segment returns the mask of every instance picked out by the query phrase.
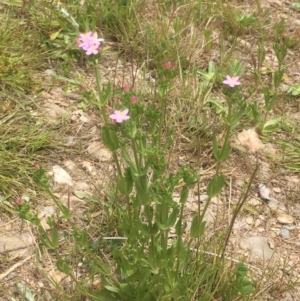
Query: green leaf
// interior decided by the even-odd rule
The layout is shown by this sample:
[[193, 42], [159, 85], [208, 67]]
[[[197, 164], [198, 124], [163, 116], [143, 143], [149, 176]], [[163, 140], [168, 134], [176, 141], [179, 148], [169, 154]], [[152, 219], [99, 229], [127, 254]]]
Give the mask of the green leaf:
[[195, 215], [192, 221], [190, 232], [190, 235], [193, 239], [201, 237], [204, 233], [206, 224], [206, 221], [204, 221], [200, 222], [198, 213], [197, 215]]
[[175, 209], [174, 207], [171, 213], [168, 218], [167, 225], [169, 228], [173, 227], [177, 219], [179, 211], [179, 209], [177, 206]]
[[56, 228], [52, 227], [51, 230], [52, 240], [52, 244], [54, 249], [57, 248], [59, 242], [59, 238], [58, 231]]
[[182, 189], [180, 198], [180, 202], [181, 204], [185, 204], [187, 200], [188, 196], [188, 187], [185, 185]]
[[147, 174], [145, 174], [137, 177], [135, 180], [136, 196], [140, 204], [145, 205], [150, 202], [149, 185]]
[[240, 276], [245, 277], [247, 275], [248, 269], [243, 263], [238, 263], [236, 267], [236, 272], [237, 276]]
[[113, 285], [113, 284], [108, 281], [106, 277], [102, 276], [101, 278], [101, 282], [102, 284], [105, 288], [106, 289], [111, 292], [119, 294], [121, 293], [120, 289], [114, 286]]
[[233, 117], [231, 118], [230, 122], [230, 126], [233, 127], [235, 126], [243, 115], [246, 109], [246, 104], [244, 104], [240, 109], [239, 111], [235, 113]]
[[61, 29], [55, 32], [50, 34], [50, 39], [51, 41], [55, 40], [61, 31], [63, 29]]
[[60, 260], [57, 261], [56, 266], [59, 271], [65, 273], [67, 275], [69, 275], [71, 273], [72, 269], [69, 265], [64, 262], [66, 261], [64, 261], [60, 259]]
[[281, 118], [279, 117], [275, 118], [274, 118], [268, 121], [263, 125], [262, 132], [271, 132], [277, 130], [279, 126], [279, 124], [281, 120]]
[[238, 285], [238, 291], [244, 296], [250, 294], [252, 291], [252, 284], [249, 280], [243, 279], [245, 280], [241, 280]]
[[211, 198], [219, 194], [221, 191], [225, 183], [225, 179], [224, 175], [220, 174], [222, 175], [217, 175], [212, 178], [208, 185], [207, 190], [207, 195]]
[[108, 147], [110, 151], [114, 152], [115, 151], [119, 148], [119, 140], [114, 130], [107, 126], [103, 126], [102, 131], [102, 137], [104, 144]]
[[126, 168], [124, 177], [122, 176], [118, 177], [117, 182], [117, 187], [121, 194], [128, 195], [132, 192], [133, 186], [133, 180], [131, 174], [130, 167]]
[[270, 102], [269, 103], [266, 107], [267, 111], [271, 111], [275, 105], [277, 101], [278, 97], [277, 93], [275, 91], [272, 97]]
[[104, 87], [103, 85], [100, 101], [101, 101], [100, 104], [101, 107], [105, 105], [107, 102], [111, 94], [112, 89], [110, 81], [108, 81], [108, 82]]
[[230, 142], [228, 138], [227, 142], [226, 140], [223, 146], [222, 151], [220, 158], [220, 161], [224, 161], [228, 158], [230, 151]]
[[213, 150], [213, 152], [214, 156], [217, 161], [220, 161], [221, 155], [221, 153], [218, 147], [217, 139], [215, 135], [213, 138], [212, 144]]
[[134, 164], [126, 151], [126, 150], [123, 149], [122, 152], [122, 156], [128, 165], [131, 169], [131, 173], [132, 172], [134, 177], [138, 176], [138, 172], [136, 167], [135, 164]]

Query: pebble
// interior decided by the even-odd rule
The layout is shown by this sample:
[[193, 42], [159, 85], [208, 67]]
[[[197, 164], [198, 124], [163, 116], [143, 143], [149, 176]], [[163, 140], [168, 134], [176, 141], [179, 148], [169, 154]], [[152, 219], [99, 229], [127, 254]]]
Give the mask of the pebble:
[[284, 228], [288, 230], [293, 230], [297, 227], [296, 226], [292, 225], [293, 226], [283, 225], [282, 228]]
[[249, 225], [248, 224], [244, 224], [241, 228], [241, 230], [245, 231], [249, 230]]
[[250, 216], [246, 218], [246, 222], [248, 225], [252, 225], [254, 222], [254, 220], [252, 216]]
[[249, 205], [253, 206], [257, 206], [261, 204], [262, 203], [258, 200], [254, 198], [251, 198], [248, 202]]
[[268, 239], [265, 237], [261, 237], [256, 236], [252, 237], [246, 238], [241, 241], [240, 246], [243, 249], [247, 249], [251, 251], [253, 255], [261, 258], [268, 259], [272, 258], [274, 252], [269, 246]]
[[289, 239], [290, 238], [290, 234], [289, 230], [288, 230], [284, 228], [283, 227], [280, 231], [280, 236], [285, 239]]
[[260, 219], [256, 219], [255, 222], [254, 226], [257, 227], [261, 225], [262, 221]]
[[284, 205], [274, 198], [269, 198], [268, 205], [268, 206], [270, 209], [275, 211], [276, 210], [286, 211], [286, 207]]
[[277, 193], [280, 193], [281, 191], [282, 190], [278, 187], [273, 187], [273, 191]]
[[276, 213], [277, 221], [282, 224], [290, 224], [294, 222], [294, 221], [293, 217], [287, 214], [280, 211], [277, 211]]
[[259, 227], [258, 226], [257, 231], [261, 233], [265, 231], [265, 228], [263, 227]]
[[201, 195], [200, 196], [200, 202], [206, 202], [208, 199], [208, 195], [207, 194], [203, 194]]
[[34, 241], [32, 236], [28, 233], [23, 233], [23, 234], [16, 236], [6, 237], [8, 236], [0, 236], [0, 253], [5, 253], [7, 252], [16, 250], [29, 247], [29, 246], [33, 245]]

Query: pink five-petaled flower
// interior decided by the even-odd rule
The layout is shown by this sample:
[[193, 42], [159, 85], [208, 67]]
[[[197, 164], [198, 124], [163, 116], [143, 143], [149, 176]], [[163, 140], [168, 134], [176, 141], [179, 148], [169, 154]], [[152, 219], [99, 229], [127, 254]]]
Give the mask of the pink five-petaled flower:
[[104, 39], [102, 38], [98, 38], [98, 34], [99, 33], [95, 32], [91, 35], [91, 43], [98, 44], [100, 45], [103, 41], [104, 43]]
[[167, 61], [164, 65], [165, 70], [166, 69], [170, 69], [172, 67], [172, 63], [169, 61]]
[[125, 92], [129, 92], [130, 88], [128, 84], [125, 84], [124, 87], [123, 87]]
[[240, 83], [239, 78], [238, 76], [232, 77], [229, 75], [227, 75], [226, 78], [227, 79], [222, 82], [230, 87], [234, 87], [240, 85], [241, 85], [241, 81]]
[[109, 116], [113, 121], [114, 119], [117, 123], [121, 123], [125, 120], [131, 119], [129, 118], [131, 117], [127, 115], [129, 111], [129, 109], [126, 109], [122, 111], [117, 110], [113, 111], [115, 112]]
[[96, 54], [98, 53], [102, 42], [104, 42], [104, 39], [100, 38], [98, 38], [98, 36], [97, 32], [92, 33], [90, 30], [89, 32], [84, 34], [80, 34], [80, 38], [77, 39], [76, 42], [77, 45], [84, 50], [85, 50], [87, 55]]
[[84, 33], [80, 34], [80, 38], [77, 39], [76, 42], [77, 45], [85, 50], [87, 48], [88, 48], [91, 42], [92, 33], [90, 30], [88, 33]]
[[138, 102], [138, 100], [137, 96], [131, 96], [130, 100], [132, 104], [134, 104]]
[[85, 48], [86, 52], [86, 55], [97, 54], [99, 51], [99, 45], [95, 44], [91, 44], [86, 50]]

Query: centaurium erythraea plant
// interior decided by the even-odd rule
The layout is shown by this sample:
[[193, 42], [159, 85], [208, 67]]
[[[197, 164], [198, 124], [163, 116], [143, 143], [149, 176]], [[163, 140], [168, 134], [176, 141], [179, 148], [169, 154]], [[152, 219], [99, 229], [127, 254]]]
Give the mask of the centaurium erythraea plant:
[[117, 110], [113, 111], [115, 112], [109, 116], [113, 121], [114, 119], [117, 123], [121, 123], [125, 120], [131, 119], [130, 118], [130, 116], [128, 116], [129, 109], [124, 109], [123, 111]]
[[98, 38], [98, 34], [99, 33], [90, 31], [86, 33], [81, 33], [79, 38], [76, 40], [76, 44], [85, 51], [86, 51], [86, 55], [97, 54], [99, 53], [100, 47], [104, 40], [103, 38]]
[[241, 85], [241, 82], [239, 80], [239, 76], [232, 77], [229, 75], [227, 75], [226, 78], [227, 79], [223, 81], [223, 84], [225, 84], [230, 87], [232, 88], [236, 86]]

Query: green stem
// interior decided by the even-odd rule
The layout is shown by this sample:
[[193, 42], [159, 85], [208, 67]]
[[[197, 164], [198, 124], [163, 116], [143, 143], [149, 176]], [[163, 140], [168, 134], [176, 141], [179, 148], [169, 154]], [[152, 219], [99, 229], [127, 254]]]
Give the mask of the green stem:
[[105, 110], [104, 105], [101, 101], [102, 89], [102, 82], [101, 77], [98, 66], [98, 59], [95, 59], [94, 63], [94, 67], [96, 76], [96, 80], [98, 93], [98, 106], [100, 110], [104, 120], [105, 124], [109, 123], [108, 122], [108, 119]]
[[225, 252], [231, 233], [234, 223], [242, 207], [247, 199], [250, 189], [251, 186], [255, 178], [257, 172], [259, 168], [259, 164], [257, 164], [255, 169], [252, 175], [251, 176], [247, 189], [243, 197], [239, 203], [238, 203], [237, 207], [234, 212], [233, 216], [231, 220], [227, 235], [225, 242], [225, 243], [223, 246], [222, 255], [221, 253], [220, 259], [224, 259]]
[[113, 157], [117, 167], [118, 172], [118, 176], [120, 177], [122, 176], [122, 172], [118, 158], [116, 151], [111, 152], [113, 153]]
[[135, 139], [131, 139], [133, 152], [134, 156], [137, 169], [139, 174], [141, 173], [141, 167], [139, 163], [138, 157], [138, 153]]
[[159, 147], [161, 147], [161, 141], [163, 125], [165, 120], [166, 110], [166, 105], [165, 98], [167, 93], [167, 89], [163, 87], [162, 89], [163, 89], [162, 95], [161, 97], [160, 106], [162, 110], [161, 112], [159, 128]]
[[176, 274], [178, 274], [179, 270], [179, 262], [180, 264], [179, 255], [181, 247], [182, 235], [182, 224], [183, 214], [184, 204], [182, 204], [181, 207], [180, 211], [180, 215], [178, 223], [180, 223], [179, 231], [177, 239], [177, 259]]

